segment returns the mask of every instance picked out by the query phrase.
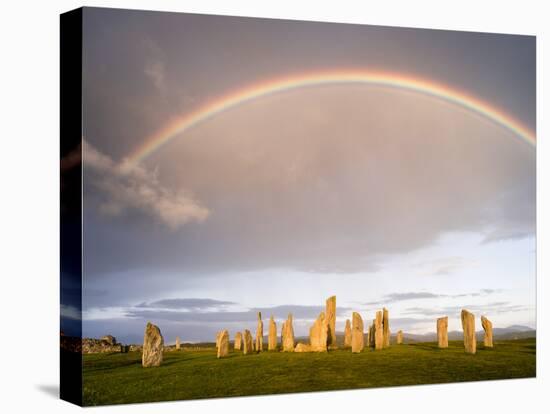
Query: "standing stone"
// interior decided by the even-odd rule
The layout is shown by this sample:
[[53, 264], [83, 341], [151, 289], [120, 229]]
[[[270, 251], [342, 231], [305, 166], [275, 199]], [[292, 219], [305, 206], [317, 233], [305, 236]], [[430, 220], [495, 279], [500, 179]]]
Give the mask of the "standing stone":
[[437, 329], [438, 347], [441, 348], [448, 348], [448, 317], [442, 317], [437, 319]]
[[402, 330], [397, 331], [396, 340], [397, 345], [403, 344], [403, 334]]
[[164, 341], [160, 329], [156, 326], [148, 322], [145, 329], [142, 356], [142, 367], [151, 367], [160, 366], [163, 359], [163, 355]]
[[321, 312], [314, 324], [310, 329], [310, 346], [312, 352], [327, 352], [327, 347], [328, 325], [326, 321], [325, 313]]
[[372, 323], [369, 327], [368, 338], [368, 346], [372, 348], [375, 348], [375, 321], [374, 319]]
[[484, 330], [484, 346], [488, 348], [492, 348], [493, 346], [493, 331], [492, 322], [485, 317], [486, 316], [481, 316], [481, 320], [482, 326]]
[[176, 350], [180, 350], [181, 346], [180, 341], [180, 337], [178, 336], [177, 335], [176, 340], [175, 346]]
[[327, 335], [327, 345], [329, 349], [337, 349], [336, 336], [336, 330], [335, 326], [336, 322], [336, 296], [330, 296], [326, 301], [326, 313]]
[[352, 341], [351, 324], [349, 319], [346, 320], [344, 335], [344, 348], [350, 348], [351, 346]]
[[243, 345], [243, 354], [248, 354], [253, 352], [253, 343], [251, 334], [249, 330], [245, 330], [244, 332]]
[[390, 346], [390, 336], [389, 317], [389, 313], [387, 309], [383, 307], [383, 318], [382, 322], [383, 326], [383, 347], [386, 348]]
[[294, 350], [295, 343], [293, 325], [293, 317], [290, 312], [287, 319], [283, 324], [282, 329], [282, 342], [283, 352], [293, 352]]
[[353, 312], [352, 317], [351, 340], [351, 348], [353, 353], [358, 353], [362, 351], [364, 347], [364, 328], [363, 321], [361, 317], [358, 312]]
[[461, 319], [464, 336], [464, 342], [465, 352], [467, 353], [476, 354], [476, 347], [475, 324], [475, 315], [463, 309], [461, 313]]
[[258, 320], [256, 333], [255, 342], [255, 346], [254, 344], [255, 351], [260, 352], [263, 350], [263, 323], [261, 315], [261, 312], [258, 312]]
[[312, 352], [311, 346], [303, 343], [298, 343], [293, 351], [299, 353], [308, 352]]
[[227, 330], [224, 330], [219, 332], [219, 338], [217, 342], [218, 347], [217, 348], [217, 358], [227, 357], [229, 353], [229, 334]]
[[383, 347], [384, 334], [383, 331], [383, 312], [381, 311], [377, 311], [376, 314], [376, 318], [374, 322], [374, 334], [375, 350], [381, 350]]
[[241, 332], [237, 332], [235, 336], [234, 345], [234, 350], [241, 350], [242, 346], [242, 334]]
[[268, 351], [273, 351], [277, 349], [277, 331], [276, 324], [274, 320], [273, 315], [271, 315], [269, 323], [268, 338]]

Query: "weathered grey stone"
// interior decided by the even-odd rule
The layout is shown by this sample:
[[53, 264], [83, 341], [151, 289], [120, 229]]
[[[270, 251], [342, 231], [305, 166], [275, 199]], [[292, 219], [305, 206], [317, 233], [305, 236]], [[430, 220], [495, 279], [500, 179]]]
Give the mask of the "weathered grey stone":
[[242, 346], [242, 336], [241, 332], [237, 332], [235, 336], [234, 345], [234, 350], [241, 350]]
[[390, 336], [389, 315], [389, 311], [385, 308], [383, 308], [383, 318], [382, 322], [383, 326], [383, 347], [386, 348], [390, 346]]
[[379, 350], [383, 349], [383, 342], [384, 338], [383, 327], [383, 315], [382, 311], [377, 311], [376, 314], [376, 318], [374, 322], [374, 337], [375, 347], [374, 345], [375, 350]]
[[227, 357], [229, 353], [229, 334], [227, 330], [223, 330], [217, 335], [219, 336], [217, 342], [217, 358]]
[[351, 327], [351, 323], [349, 319], [346, 320], [346, 321], [344, 333], [344, 348], [350, 348], [351, 346], [352, 340]]
[[254, 347], [255, 351], [260, 352], [263, 350], [263, 323], [261, 315], [261, 312], [258, 312], [258, 318], [256, 334]]
[[359, 313], [353, 312], [352, 316], [351, 339], [351, 349], [353, 353], [358, 353], [362, 351], [364, 347], [364, 328], [363, 321]]
[[295, 352], [312, 352], [311, 346], [303, 343], [298, 343], [295, 348], [294, 351]]
[[243, 354], [248, 354], [253, 352], [253, 345], [252, 336], [249, 330], [245, 330], [244, 332], [243, 341]]
[[485, 317], [486, 316], [481, 316], [481, 320], [482, 326], [484, 330], [484, 346], [488, 348], [492, 348], [493, 346], [493, 329], [492, 322]]
[[164, 341], [160, 329], [156, 326], [148, 322], [145, 329], [142, 358], [142, 367], [151, 367], [160, 366], [163, 359], [163, 355]]
[[269, 323], [268, 338], [268, 351], [275, 351], [277, 348], [277, 330], [275, 321], [273, 317], [273, 315], [271, 315]]
[[403, 334], [402, 330], [399, 330], [396, 335], [396, 344], [401, 345], [399, 344], [403, 344]]
[[178, 335], [176, 338], [175, 346], [176, 350], [180, 350], [181, 346], [180, 342], [180, 338]]
[[327, 346], [331, 349], [337, 349], [336, 336], [336, 327], [335, 329], [336, 321], [336, 296], [330, 296], [326, 301], [326, 311], [325, 318], [327, 326]]
[[101, 341], [103, 341], [107, 343], [107, 344], [112, 346], [117, 344], [116, 338], [114, 336], [110, 335], [106, 335], [102, 337], [101, 336]]
[[448, 317], [442, 317], [437, 319], [437, 329], [438, 347], [441, 348], [448, 348]]
[[310, 329], [310, 346], [312, 352], [327, 352], [327, 341], [328, 327], [326, 321], [325, 313], [321, 312], [314, 324]]
[[464, 344], [465, 352], [467, 353], [476, 354], [476, 347], [475, 324], [475, 315], [463, 309], [461, 313], [461, 319], [464, 336]]
[[282, 347], [284, 352], [294, 352], [295, 343], [293, 325], [293, 317], [291, 313], [288, 316], [287, 320], [283, 323], [282, 328]]

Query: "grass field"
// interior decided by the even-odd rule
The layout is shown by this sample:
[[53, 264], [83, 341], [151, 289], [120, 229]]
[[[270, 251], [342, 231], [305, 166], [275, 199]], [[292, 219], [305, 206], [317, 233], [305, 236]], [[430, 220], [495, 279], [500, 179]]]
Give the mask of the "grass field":
[[494, 349], [485, 349], [479, 343], [477, 355], [464, 354], [462, 342], [450, 342], [448, 349], [440, 350], [435, 343], [422, 343], [394, 346], [381, 351], [367, 350], [359, 354], [353, 354], [348, 350], [338, 350], [323, 354], [267, 352], [245, 356], [238, 352], [231, 352], [228, 358], [217, 360], [215, 350], [170, 352], [165, 354], [162, 367], [145, 369], [141, 367], [141, 354], [136, 352], [121, 354], [88, 354], [84, 356], [83, 387], [83, 401], [85, 405], [96, 405], [253, 395], [408, 385], [534, 377], [536, 373], [536, 343], [534, 338], [496, 342]]

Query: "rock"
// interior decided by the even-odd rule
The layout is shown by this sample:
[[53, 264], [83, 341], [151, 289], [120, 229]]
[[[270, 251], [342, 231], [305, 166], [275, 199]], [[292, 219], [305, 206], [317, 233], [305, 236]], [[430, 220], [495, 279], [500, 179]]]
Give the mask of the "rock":
[[241, 350], [242, 346], [242, 336], [241, 332], [237, 332], [235, 336], [234, 345], [234, 350]]
[[326, 320], [325, 313], [321, 312], [314, 324], [310, 329], [310, 346], [312, 352], [327, 352], [327, 346], [328, 326]]
[[106, 335], [102, 337], [101, 336], [101, 341], [103, 341], [107, 343], [107, 344], [112, 346], [117, 345], [117, 342], [115, 337], [111, 335]]
[[349, 319], [346, 320], [346, 321], [344, 333], [344, 348], [349, 348], [351, 347], [352, 339], [351, 328], [351, 324]]
[[163, 355], [164, 341], [160, 329], [156, 326], [148, 322], [145, 329], [143, 346], [142, 361], [142, 367], [151, 367], [160, 366], [163, 359]]
[[368, 336], [368, 346], [372, 348], [375, 348], [375, 321], [374, 319], [372, 323], [369, 327]]
[[374, 339], [375, 347], [374, 345], [375, 350], [381, 350], [383, 347], [384, 334], [383, 331], [383, 312], [381, 311], [377, 311], [376, 314], [376, 318], [374, 322]]
[[390, 336], [389, 317], [389, 313], [387, 309], [383, 307], [383, 318], [382, 322], [383, 328], [383, 347], [386, 348], [390, 346]]
[[396, 342], [398, 345], [403, 344], [403, 334], [402, 330], [399, 330], [397, 333], [396, 338]]
[[229, 353], [229, 334], [227, 330], [223, 330], [218, 334], [217, 349], [217, 358], [227, 357]]
[[253, 352], [253, 343], [251, 334], [249, 330], [245, 330], [244, 332], [243, 341], [243, 354], [248, 354]]
[[438, 347], [441, 348], [448, 348], [448, 317], [442, 317], [437, 319], [437, 329]]
[[461, 319], [464, 336], [464, 344], [465, 352], [467, 353], [476, 354], [476, 347], [475, 324], [475, 315], [463, 309], [461, 313]]
[[358, 353], [362, 351], [364, 347], [364, 328], [363, 321], [361, 317], [358, 312], [353, 312], [352, 316], [351, 339], [351, 349], [353, 353]]
[[295, 341], [294, 337], [293, 322], [293, 318], [292, 314], [289, 314], [287, 320], [283, 323], [282, 328], [281, 337], [282, 335], [282, 344], [283, 352], [294, 352]]
[[274, 320], [273, 315], [271, 315], [269, 323], [268, 338], [268, 351], [275, 351], [277, 348], [277, 331], [276, 324]]
[[256, 334], [254, 348], [256, 352], [261, 352], [263, 349], [263, 324], [261, 314], [261, 312], [258, 312], [258, 320]]
[[176, 341], [175, 346], [176, 350], [180, 350], [181, 345], [180, 343], [180, 339], [178, 335], [176, 338]]
[[481, 316], [481, 320], [482, 326], [484, 330], [484, 346], [488, 348], [492, 348], [493, 346], [493, 329], [492, 322], [485, 317], [486, 316]]
[[294, 351], [295, 352], [312, 352], [311, 346], [306, 344], [300, 343], [298, 343], [295, 348]]
[[337, 349], [336, 336], [336, 330], [335, 326], [336, 322], [336, 296], [330, 296], [326, 301], [326, 315], [325, 313], [327, 328], [327, 345], [329, 349]]

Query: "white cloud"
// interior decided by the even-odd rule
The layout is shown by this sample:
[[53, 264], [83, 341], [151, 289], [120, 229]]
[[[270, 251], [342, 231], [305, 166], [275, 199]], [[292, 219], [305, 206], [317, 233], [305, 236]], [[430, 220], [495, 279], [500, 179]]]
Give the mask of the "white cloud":
[[99, 151], [86, 141], [83, 141], [83, 161], [86, 172], [90, 174], [92, 184], [100, 193], [99, 211], [103, 214], [109, 216], [118, 216], [129, 210], [136, 210], [149, 215], [159, 220], [174, 231], [190, 221], [201, 222], [209, 216], [209, 210], [201, 205], [186, 191], [175, 191], [165, 187], [159, 182], [157, 171], [149, 171], [139, 164], [133, 164], [124, 159], [121, 163], [116, 163], [108, 156]]

